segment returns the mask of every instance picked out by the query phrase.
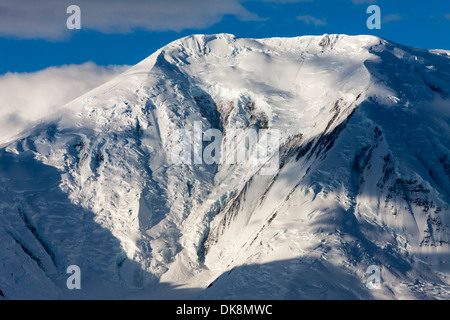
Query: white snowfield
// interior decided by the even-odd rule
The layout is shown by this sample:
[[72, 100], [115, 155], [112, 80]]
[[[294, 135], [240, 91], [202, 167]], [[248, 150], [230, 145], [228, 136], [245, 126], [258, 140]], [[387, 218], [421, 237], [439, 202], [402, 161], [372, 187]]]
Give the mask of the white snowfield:
[[[3, 141], [0, 153], [0, 299], [379, 299], [450, 299], [450, 54], [446, 51], [409, 48], [372, 36], [325, 35], [290, 38], [243, 39], [227, 34], [190, 36], [171, 43], [118, 77], [75, 100], [54, 115], [10, 142]], [[279, 169], [271, 176], [259, 174], [261, 167], [250, 161], [240, 165], [174, 165], [169, 156], [176, 143], [171, 134], [179, 129], [192, 130], [195, 121], [202, 121], [204, 127], [222, 130], [225, 140], [230, 129], [276, 129], [280, 131]], [[72, 264], [81, 268], [81, 290], [68, 290], [66, 269]], [[379, 266], [382, 283], [377, 291], [366, 287], [368, 266]]]

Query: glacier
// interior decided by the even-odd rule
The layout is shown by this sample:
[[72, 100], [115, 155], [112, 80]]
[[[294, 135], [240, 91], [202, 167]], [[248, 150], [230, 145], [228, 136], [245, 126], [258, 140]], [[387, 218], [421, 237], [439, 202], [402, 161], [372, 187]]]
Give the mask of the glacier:
[[[76, 99], [9, 141], [0, 140], [0, 285], [0, 299], [450, 299], [450, 51], [412, 48], [372, 36], [329, 35], [288, 38], [244, 39], [228, 34], [188, 36], [170, 43], [119, 76]], [[171, 135], [178, 130], [192, 130], [199, 121], [204, 128], [219, 129], [225, 138], [233, 130], [273, 129], [280, 131], [279, 166], [272, 175], [262, 175], [259, 163], [227, 164], [173, 164], [169, 158], [176, 143]], [[67, 268], [71, 265], [78, 265], [82, 272], [82, 290], [67, 290]], [[366, 287], [370, 265], [381, 269], [381, 287], [376, 290]]]

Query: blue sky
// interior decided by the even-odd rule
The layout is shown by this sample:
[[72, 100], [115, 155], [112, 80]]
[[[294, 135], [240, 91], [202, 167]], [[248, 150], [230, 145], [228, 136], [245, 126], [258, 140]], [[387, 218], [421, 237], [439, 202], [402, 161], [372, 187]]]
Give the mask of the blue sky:
[[[431, 49], [450, 49], [450, 1], [444, 0], [264, 0], [257, 1], [243, 0], [133, 0], [129, 1], [109, 0], [73, 0], [68, 2], [64, 0], [0, 0], [0, 75], [9, 72], [34, 72], [48, 67], [82, 63], [91, 61], [98, 65], [131, 65], [135, 64], [166, 44], [181, 37], [195, 33], [231, 33], [237, 36], [258, 38], [278, 36], [289, 37], [329, 33], [362, 34], [373, 34], [406, 45]], [[365, 12], [371, 3], [380, 6], [383, 23], [380, 30], [369, 30], [366, 26], [366, 20], [370, 15]], [[78, 4], [81, 9], [81, 30], [67, 30], [66, 21], [69, 16], [66, 12], [68, 4]]]

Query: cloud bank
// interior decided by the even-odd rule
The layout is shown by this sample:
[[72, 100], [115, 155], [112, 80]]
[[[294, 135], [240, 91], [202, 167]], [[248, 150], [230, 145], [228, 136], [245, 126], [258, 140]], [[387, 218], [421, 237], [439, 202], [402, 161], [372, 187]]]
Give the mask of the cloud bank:
[[201, 29], [209, 27], [221, 21], [224, 16], [231, 15], [243, 21], [257, 21], [264, 20], [254, 13], [245, 8], [244, 3], [254, 1], [280, 3], [307, 2], [315, 0], [126, 0], [38, 0], [0, 0], [0, 35], [22, 39], [43, 39], [55, 41], [62, 40], [70, 36], [72, 31], [67, 30], [66, 23], [71, 14], [67, 14], [67, 7], [75, 4], [81, 8], [81, 28], [85, 30], [93, 30], [105, 33], [129, 33], [138, 29], [150, 31], [174, 31], [178, 32], [187, 29]]
[[66, 22], [70, 15], [66, 13], [67, 7], [73, 4], [79, 5], [81, 12], [81, 29], [88, 29], [108, 33], [127, 33], [137, 29], [160, 31], [179, 31], [190, 28], [195, 29], [205, 28], [218, 22], [226, 15], [233, 15], [242, 20], [257, 20], [258, 16], [250, 12], [242, 5], [241, 0], [126, 0], [77, 0], [76, 3], [70, 0], [19, 0], [2, 0], [0, 4], [0, 35], [9, 36], [26, 39], [37, 38], [53, 40], [59, 40], [71, 35], [66, 26]]
[[120, 66], [102, 67], [90, 62], [79, 65], [69, 65], [58, 67], [52, 67], [33, 73], [10, 73], [0, 76], [0, 143], [21, 132], [33, 123], [57, 110], [60, 107], [90, 90], [104, 83], [125, 70], [129, 66]]

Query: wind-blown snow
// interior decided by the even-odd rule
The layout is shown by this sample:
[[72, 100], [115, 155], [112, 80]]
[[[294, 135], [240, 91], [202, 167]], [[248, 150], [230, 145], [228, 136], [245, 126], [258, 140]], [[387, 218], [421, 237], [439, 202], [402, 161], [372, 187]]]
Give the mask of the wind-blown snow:
[[[445, 51], [430, 51], [405, 47], [371, 36], [326, 35], [291, 38], [243, 39], [227, 34], [190, 36], [173, 42], [118, 77], [75, 100], [43, 124], [24, 133], [20, 139], [3, 147], [0, 156], [0, 237], [5, 245], [0, 250], [0, 289], [7, 298], [246, 298], [298, 299], [321, 298], [449, 298], [450, 150], [449, 122], [450, 60]], [[281, 131], [280, 167], [273, 176], [261, 175], [254, 162], [241, 165], [174, 165], [169, 159], [176, 142], [171, 135], [178, 129], [193, 130], [195, 121], [202, 121], [204, 128], [219, 128], [225, 135], [233, 129], [276, 129]], [[81, 266], [83, 285], [81, 292], [71, 292], [65, 288], [65, 268], [73, 264]], [[365, 284], [369, 265], [378, 265], [382, 271], [381, 290], [369, 290]]]

